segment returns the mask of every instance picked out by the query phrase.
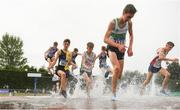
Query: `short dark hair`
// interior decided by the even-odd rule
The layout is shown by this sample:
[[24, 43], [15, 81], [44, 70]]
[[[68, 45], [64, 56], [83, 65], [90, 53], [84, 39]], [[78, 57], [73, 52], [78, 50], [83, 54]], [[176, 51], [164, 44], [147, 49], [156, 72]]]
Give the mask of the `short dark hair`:
[[57, 44], [59, 43], [55, 41], [53, 44], [55, 46], [59, 45]]
[[173, 42], [169, 41], [165, 44], [167, 44], [173, 47], [175, 46]]
[[123, 10], [123, 13], [130, 13], [135, 14], [137, 11], [133, 4], [127, 4]]
[[63, 42], [63, 43], [68, 42], [70, 45], [70, 39], [65, 39]]
[[104, 45], [103, 47], [102, 45], [101, 50], [106, 51], [106, 47]]
[[87, 45], [87, 47], [92, 48], [94, 48], [94, 44], [92, 42], [88, 42]]
[[78, 52], [78, 49], [76, 48], [74, 48], [74, 53], [75, 51]]

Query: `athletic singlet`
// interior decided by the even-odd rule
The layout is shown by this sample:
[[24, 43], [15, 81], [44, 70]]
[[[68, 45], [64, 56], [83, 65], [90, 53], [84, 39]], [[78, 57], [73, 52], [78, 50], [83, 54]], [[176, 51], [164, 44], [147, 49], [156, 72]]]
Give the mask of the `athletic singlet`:
[[58, 65], [64, 67], [65, 70], [69, 70], [69, 68], [68, 61], [69, 63], [71, 59], [71, 55], [69, 51], [65, 52], [62, 50], [61, 49], [61, 54], [59, 56], [59, 60]]
[[168, 53], [169, 52], [165, 52], [163, 48], [159, 48], [156, 53], [157, 54], [151, 62], [150, 65], [154, 66], [152, 67], [160, 68], [161, 66], [161, 62], [163, 61], [159, 60], [159, 55], [163, 55], [162, 54], [166, 56]]
[[115, 18], [117, 19], [114, 19], [115, 24], [115, 28], [114, 29], [111, 33], [111, 34], [110, 38], [115, 42], [117, 43], [121, 43], [125, 44], [126, 40], [126, 35], [128, 28], [128, 22], [126, 22], [125, 26], [121, 28], [119, 26], [119, 18]]
[[99, 65], [106, 65], [107, 54], [103, 52], [103, 53], [100, 54], [99, 59]]
[[75, 62], [75, 58], [77, 57], [77, 54], [73, 54], [72, 52], [72, 61]]
[[56, 52], [58, 49], [55, 47], [51, 47], [51, 48], [48, 54], [49, 57], [53, 57]]
[[85, 68], [81, 62], [81, 69], [87, 72], [92, 72], [93, 65], [95, 60], [95, 56], [96, 56], [94, 52], [92, 52], [90, 56], [88, 55], [87, 51], [83, 53], [83, 55], [85, 58], [85, 65], [89, 68]]

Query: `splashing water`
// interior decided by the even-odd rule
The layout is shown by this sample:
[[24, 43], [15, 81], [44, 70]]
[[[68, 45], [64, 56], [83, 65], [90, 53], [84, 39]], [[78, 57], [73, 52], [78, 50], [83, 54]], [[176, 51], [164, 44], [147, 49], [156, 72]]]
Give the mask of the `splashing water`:
[[[105, 80], [101, 74], [99, 74], [97, 75], [92, 77], [92, 83], [91, 87], [92, 85], [90, 92], [90, 97], [93, 98], [97, 98], [103, 96], [105, 87]], [[87, 97], [87, 93], [85, 89], [86, 89], [85, 86], [85, 81], [81, 80], [83, 79], [82, 76], [79, 76], [77, 77], [78, 81], [75, 88], [74, 93], [72, 96], [72, 98], [82, 98]]]
[[[117, 90], [117, 94], [118, 100], [114, 102], [111, 101], [111, 78], [107, 79], [104, 78], [103, 74], [95, 74], [97, 75], [93, 77], [92, 88], [90, 92], [90, 98], [87, 97], [87, 93], [83, 87], [82, 78], [81, 76], [76, 77], [78, 81], [75, 88], [74, 93], [71, 97], [70, 93], [68, 99], [65, 99], [61, 96], [42, 96], [20, 97], [15, 97], [1, 98], [0, 103], [2, 109], [4, 105], [8, 110], [8, 107], [18, 109], [18, 108], [39, 109], [47, 109], [51, 108], [60, 109], [180, 109], [180, 98], [178, 97], [170, 97], [156, 96], [159, 87], [155, 84], [155, 80], [157, 76], [154, 74], [152, 81], [150, 85], [150, 88], [147, 88], [147, 93], [150, 93], [149, 94], [142, 96], [139, 95], [139, 89], [140, 85], [135, 82], [136, 77], [129, 83], [126, 81], [120, 83]], [[107, 80], [110, 83], [107, 84]]]
[[[105, 79], [102, 73], [98, 74], [97, 73], [95, 77], [93, 77], [92, 84], [92, 88], [90, 92], [91, 99], [92, 98], [98, 98], [103, 97], [105, 96], [110, 98], [111, 96], [111, 77], [108, 78], [110, 79]], [[134, 79], [137, 79], [135, 76], [129, 84], [128, 81], [124, 81], [118, 84], [117, 89], [117, 97], [140, 97], [140, 86], [143, 84], [137, 84], [136, 80]], [[155, 84], [155, 79], [156, 81], [157, 74], [154, 74], [152, 78], [151, 83], [149, 85], [145, 90], [145, 95], [148, 96], [157, 96], [160, 90], [160, 88], [159, 86]], [[74, 98], [82, 98], [87, 97], [87, 94], [83, 88], [82, 90], [82, 78], [80, 75], [78, 78], [78, 83], [76, 85], [74, 93], [71, 97]]]
[[157, 74], [153, 74], [151, 83], [150, 92], [150, 96], [154, 96], [157, 95], [157, 91], [158, 89], [156, 84], [155, 83], [155, 79], [156, 81]]

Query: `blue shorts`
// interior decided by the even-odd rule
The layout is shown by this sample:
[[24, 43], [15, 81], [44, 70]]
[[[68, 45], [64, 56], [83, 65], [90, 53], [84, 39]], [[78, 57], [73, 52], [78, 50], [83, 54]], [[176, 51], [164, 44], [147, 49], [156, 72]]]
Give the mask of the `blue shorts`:
[[154, 73], [158, 73], [160, 71], [161, 67], [159, 68], [157, 68], [152, 65], [150, 65], [148, 69], [148, 72]]

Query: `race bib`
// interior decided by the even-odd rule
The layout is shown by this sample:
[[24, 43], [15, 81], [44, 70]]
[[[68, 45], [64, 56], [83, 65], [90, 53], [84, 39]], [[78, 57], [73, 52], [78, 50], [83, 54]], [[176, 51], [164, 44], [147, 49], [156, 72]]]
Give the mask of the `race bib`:
[[61, 60], [59, 63], [59, 65], [64, 66], [68, 63], [67, 62], [66, 60]]

